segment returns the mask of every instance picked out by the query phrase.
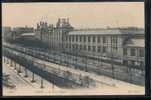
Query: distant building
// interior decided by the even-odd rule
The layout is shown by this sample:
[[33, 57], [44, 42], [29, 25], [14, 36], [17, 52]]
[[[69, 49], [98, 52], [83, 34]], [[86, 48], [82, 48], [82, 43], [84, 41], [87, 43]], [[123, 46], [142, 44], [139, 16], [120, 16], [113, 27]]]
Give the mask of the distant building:
[[2, 38], [3, 40], [7, 38], [11, 37], [11, 27], [2, 27]]
[[32, 32], [34, 31], [34, 28], [33, 27], [29, 27], [25, 26], [26, 27], [17, 27], [13, 28], [13, 32], [14, 31], [21, 34], [23, 33]]
[[33, 33], [34, 32], [34, 28], [33, 27], [29, 27], [25, 26], [26, 27], [16, 27], [12, 29], [12, 34], [11, 34], [13, 39], [19, 38], [22, 34], [27, 33]]

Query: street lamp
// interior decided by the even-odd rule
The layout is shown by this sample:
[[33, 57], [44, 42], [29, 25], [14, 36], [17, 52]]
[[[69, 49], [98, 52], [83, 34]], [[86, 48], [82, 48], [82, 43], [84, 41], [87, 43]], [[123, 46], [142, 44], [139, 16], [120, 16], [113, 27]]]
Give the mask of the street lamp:
[[[32, 72], [32, 78], [31, 82], [34, 83], [35, 81], [34, 76], [34, 72]], [[32, 61], [31, 66], [33, 66], [33, 58]]]
[[[44, 88], [43, 83], [43, 78], [41, 76], [41, 87], [39, 88]], [[44, 73], [46, 65], [45, 67], [45, 63], [43, 66], [43, 68], [41, 67], [42, 72]]]

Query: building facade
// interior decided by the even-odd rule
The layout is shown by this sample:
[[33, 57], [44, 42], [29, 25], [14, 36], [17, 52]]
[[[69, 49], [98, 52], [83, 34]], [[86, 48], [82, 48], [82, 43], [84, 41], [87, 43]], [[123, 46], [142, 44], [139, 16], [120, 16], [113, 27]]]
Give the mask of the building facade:
[[142, 29], [135, 30], [131, 29], [106, 29], [102, 30], [78, 30], [69, 32], [69, 33], [66, 37], [64, 44], [66, 51], [71, 52], [69, 51], [73, 52], [75, 51], [82, 54], [84, 53], [88, 56], [95, 57], [104, 57], [107, 59], [114, 58], [114, 60], [120, 63], [125, 64], [128, 60], [128, 64], [136, 65], [140, 66], [144, 65], [144, 33]]
[[70, 24], [69, 21], [69, 19], [62, 18], [62, 19], [59, 18], [57, 23], [56, 26], [51, 25], [53, 24], [48, 25], [47, 22], [43, 22], [37, 23], [37, 30], [36, 28], [37, 38], [38, 38], [43, 42], [49, 45], [49, 47], [57, 50], [61, 50], [63, 47], [64, 37], [66, 37], [66, 35], [67, 35], [69, 31], [73, 30], [73, 28]]
[[66, 18], [61, 19], [59, 18], [57, 23], [56, 26], [51, 25], [47, 25], [47, 23], [45, 22], [40, 22], [37, 26], [36, 33], [37, 31], [37, 37], [50, 46], [50, 48], [59, 51], [67, 52], [69, 53], [82, 55], [97, 58], [106, 59], [110, 60], [109, 59], [113, 58], [115, 62], [121, 63], [121, 64], [129, 66], [134, 66], [142, 68], [144, 68], [144, 29], [130, 28], [120, 28], [100, 29], [83, 29], [75, 30], [71, 25], [69, 22], [69, 19], [64, 19]]

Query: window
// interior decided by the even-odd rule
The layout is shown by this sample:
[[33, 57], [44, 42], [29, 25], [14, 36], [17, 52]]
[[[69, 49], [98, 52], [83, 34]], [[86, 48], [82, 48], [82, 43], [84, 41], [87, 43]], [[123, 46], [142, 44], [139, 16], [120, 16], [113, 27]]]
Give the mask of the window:
[[144, 62], [141, 61], [140, 64], [141, 67], [144, 67]]
[[82, 36], [80, 36], [80, 43], [82, 40]]
[[101, 52], [101, 48], [102, 47], [98, 46], [98, 50], [96, 51]]
[[136, 54], [135, 53], [135, 49], [133, 47], [131, 50], [131, 56], [135, 56]]
[[103, 43], [106, 43], [106, 37], [103, 37]]
[[126, 65], [128, 65], [128, 61], [127, 60], [123, 60], [123, 64]]
[[107, 52], [106, 51], [106, 47], [104, 45], [103, 47], [103, 53]]
[[73, 40], [74, 43], [76, 40], [76, 36], [72, 36]]
[[78, 49], [78, 45], [76, 43], [76, 51]]
[[76, 45], [74, 43], [74, 49], [76, 49]]
[[71, 48], [71, 44], [69, 44], [69, 50]]
[[91, 51], [91, 46], [88, 46], [88, 51]]
[[79, 45], [77, 45], [77, 49], [79, 50]]
[[96, 46], [93, 46], [93, 52], [97, 51], [96, 50]]
[[71, 43], [71, 36], [69, 36], [69, 40]]
[[127, 48], [124, 48], [123, 51], [123, 55], [127, 55]]
[[91, 42], [91, 38], [92, 37], [88, 36], [88, 42]]
[[139, 49], [139, 55], [140, 57], [144, 57], [144, 49]]
[[118, 37], [114, 36], [112, 38], [111, 36], [111, 41], [112, 43], [117, 44], [117, 38]]
[[82, 45], [80, 45], [80, 50], [82, 50]]
[[95, 36], [93, 36], [93, 42], [95, 42]]
[[84, 45], [84, 50], [86, 50], [86, 45]]
[[100, 43], [100, 36], [97, 37], [97, 42]]
[[66, 44], [66, 48], [68, 48], [68, 44]]
[[72, 42], [74, 42], [74, 36], [72, 36]]
[[74, 43], [74, 51], [76, 49], [76, 45]]
[[86, 36], [84, 36], [84, 42], [86, 42]]
[[66, 41], [66, 37], [63, 37], [63, 41]]
[[131, 65], [135, 65], [135, 61], [131, 61]]
[[67, 44], [67, 48], [69, 48], [69, 44]]
[[74, 49], [74, 43], [72, 46], [72, 49]]
[[113, 52], [117, 52], [117, 47], [115, 46], [111, 49], [113, 49]]
[[78, 36], [76, 36], [76, 42], [78, 42]]

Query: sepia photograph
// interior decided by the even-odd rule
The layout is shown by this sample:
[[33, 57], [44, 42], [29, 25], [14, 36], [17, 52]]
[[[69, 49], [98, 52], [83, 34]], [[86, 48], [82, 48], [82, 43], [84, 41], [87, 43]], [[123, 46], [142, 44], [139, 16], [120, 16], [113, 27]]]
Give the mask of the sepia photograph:
[[144, 7], [144, 2], [87, 2], [79, 3], [77, 2], [73, 3], [69, 2], [67, 3], [63, 2], [57, 3], [33, 3], [2, 3], [2, 76], [2, 83], [3, 96], [71, 96], [94, 95], [145, 95], [145, 52]]

